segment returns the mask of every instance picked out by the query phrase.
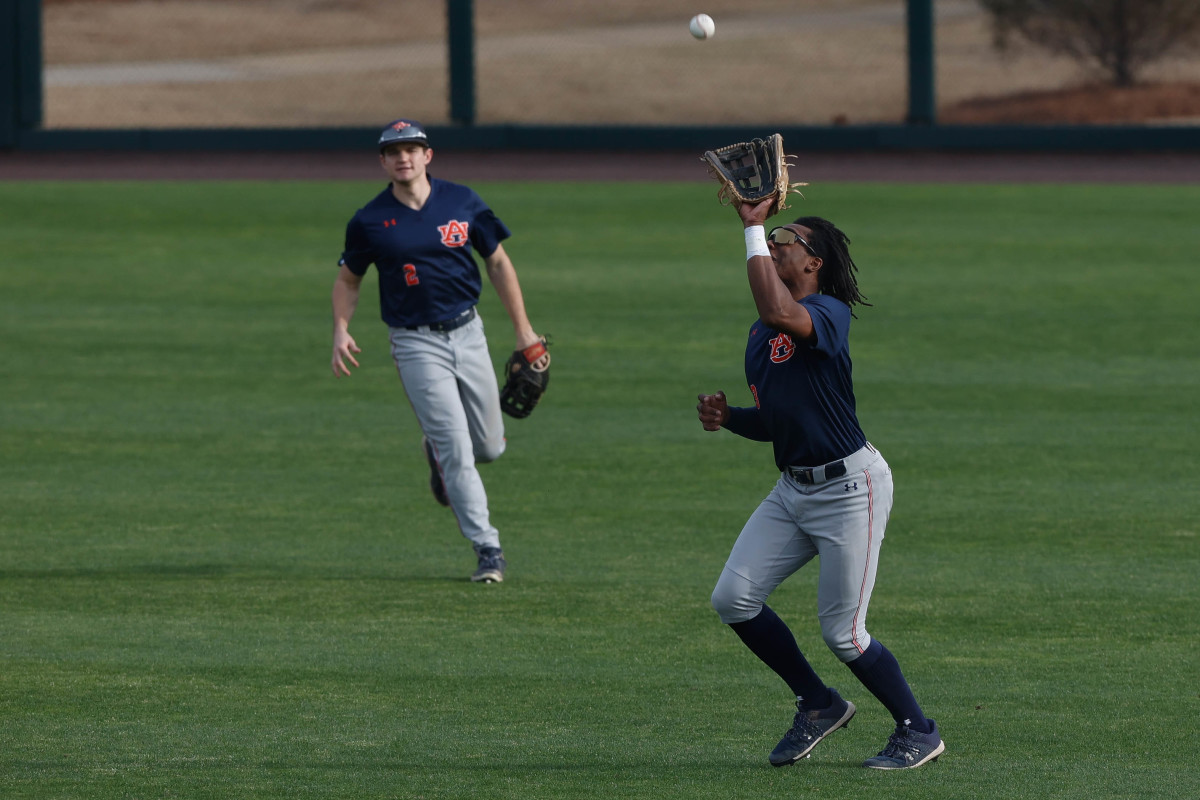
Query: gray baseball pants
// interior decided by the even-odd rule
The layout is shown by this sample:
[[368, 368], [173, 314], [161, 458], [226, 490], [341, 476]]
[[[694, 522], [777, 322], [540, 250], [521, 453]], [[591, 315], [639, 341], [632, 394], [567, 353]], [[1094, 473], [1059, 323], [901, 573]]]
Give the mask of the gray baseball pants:
[[817, 599], [817, 612], [824, 641], [843, 663], [856, 659], [872, 641], [866, 630], [867, 611], [876, 576], [879, 553], [893, 500], [893, 486], [890, 466], [870, 444], [845, 459], [846, 474], [825, 481], [822, 467], [815, 470], [818, 482], [803, 485], [785, 471], [775, 486], [746, 523], [732, 549], [712, 595], [712, 605], [726, 625], [757, 617], [768, 596], [786, 579], [818, 555], [820, 559]]
[[488, 349], [482, 319], [477, 315], [471, 322], [448, 332], [431, 331], [426, 325], [416, 329], [390, 328], [392, 352], [403, 386], [425, 436], [431, 444], [441, 472], [447, 495], [461, 531], [477, 550], [484, 547], [500, 547], [499, 532], [490, 524], [487, 496], [475, 464], [495, 461], [505, 450], [504, 426], [500, 408], [498, 383]]

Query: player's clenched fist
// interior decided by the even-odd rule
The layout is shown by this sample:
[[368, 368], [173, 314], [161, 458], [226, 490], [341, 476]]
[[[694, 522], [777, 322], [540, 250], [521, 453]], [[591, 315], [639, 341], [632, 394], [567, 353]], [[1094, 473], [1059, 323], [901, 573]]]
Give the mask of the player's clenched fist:
[[711, 395], [698, 395], [699, 402], [697, 406], [698, 416], [705, 431], [718, 431], [728, 420], [730, 412], [723, 390]]

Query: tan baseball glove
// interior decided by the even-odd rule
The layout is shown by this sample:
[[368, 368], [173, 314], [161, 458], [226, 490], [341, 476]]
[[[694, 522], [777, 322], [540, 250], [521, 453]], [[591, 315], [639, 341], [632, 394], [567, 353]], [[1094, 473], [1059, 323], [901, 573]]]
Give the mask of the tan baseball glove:
[[802, 182], [789, 183], [788, 169], [795, 165], [787, 163], [788, 156], [784, 154], [782, 136], [776, 132], [767, 138], [738, 143], [715, 150], [706, 151], [701, 160], [707, 163], [710, 174], [722, 184], [718, 192], [718, 199], [725, 206], [737, 201], [744, 203], [756, 204], [770, 197], [775, 199], [767, 216], [771, 216], [789, 207], [786, 203], [787, 196], [792, 193], [800, 194], [798, 187], [808, 185]]

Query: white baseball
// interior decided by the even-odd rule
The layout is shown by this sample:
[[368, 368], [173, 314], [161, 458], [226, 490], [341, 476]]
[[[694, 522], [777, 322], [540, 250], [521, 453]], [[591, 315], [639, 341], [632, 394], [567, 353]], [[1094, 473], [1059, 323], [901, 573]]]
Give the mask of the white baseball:
[[689, 25], [689, 29], [693, 37], [699, 40], [704, 40], [713, 36], [715, 31], [715, 24], [712, 18], [706, 14], [698, 14], [691, 19]]

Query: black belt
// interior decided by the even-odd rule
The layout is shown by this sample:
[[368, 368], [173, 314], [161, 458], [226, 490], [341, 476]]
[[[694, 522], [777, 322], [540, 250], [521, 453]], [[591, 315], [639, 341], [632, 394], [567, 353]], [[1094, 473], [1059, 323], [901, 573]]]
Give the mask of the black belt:
[[801, 467], [789, 466], [787, 470], [794, 480], [802, 484], [813, 484], [830, 480], [843, 476], [847, 473], [844, 460], [838, 460], [819, 467]]
[[454, 330], [472, 321], [476, 316], [476, 307], [472, 307], [456, 317], [449, 320], [431, 323], [427, 325], [416, 325], [404, 326], [408, 330], [418, 330], [423, 328], [427, 328], [431, 331], [438, 332], [446, 332]]

